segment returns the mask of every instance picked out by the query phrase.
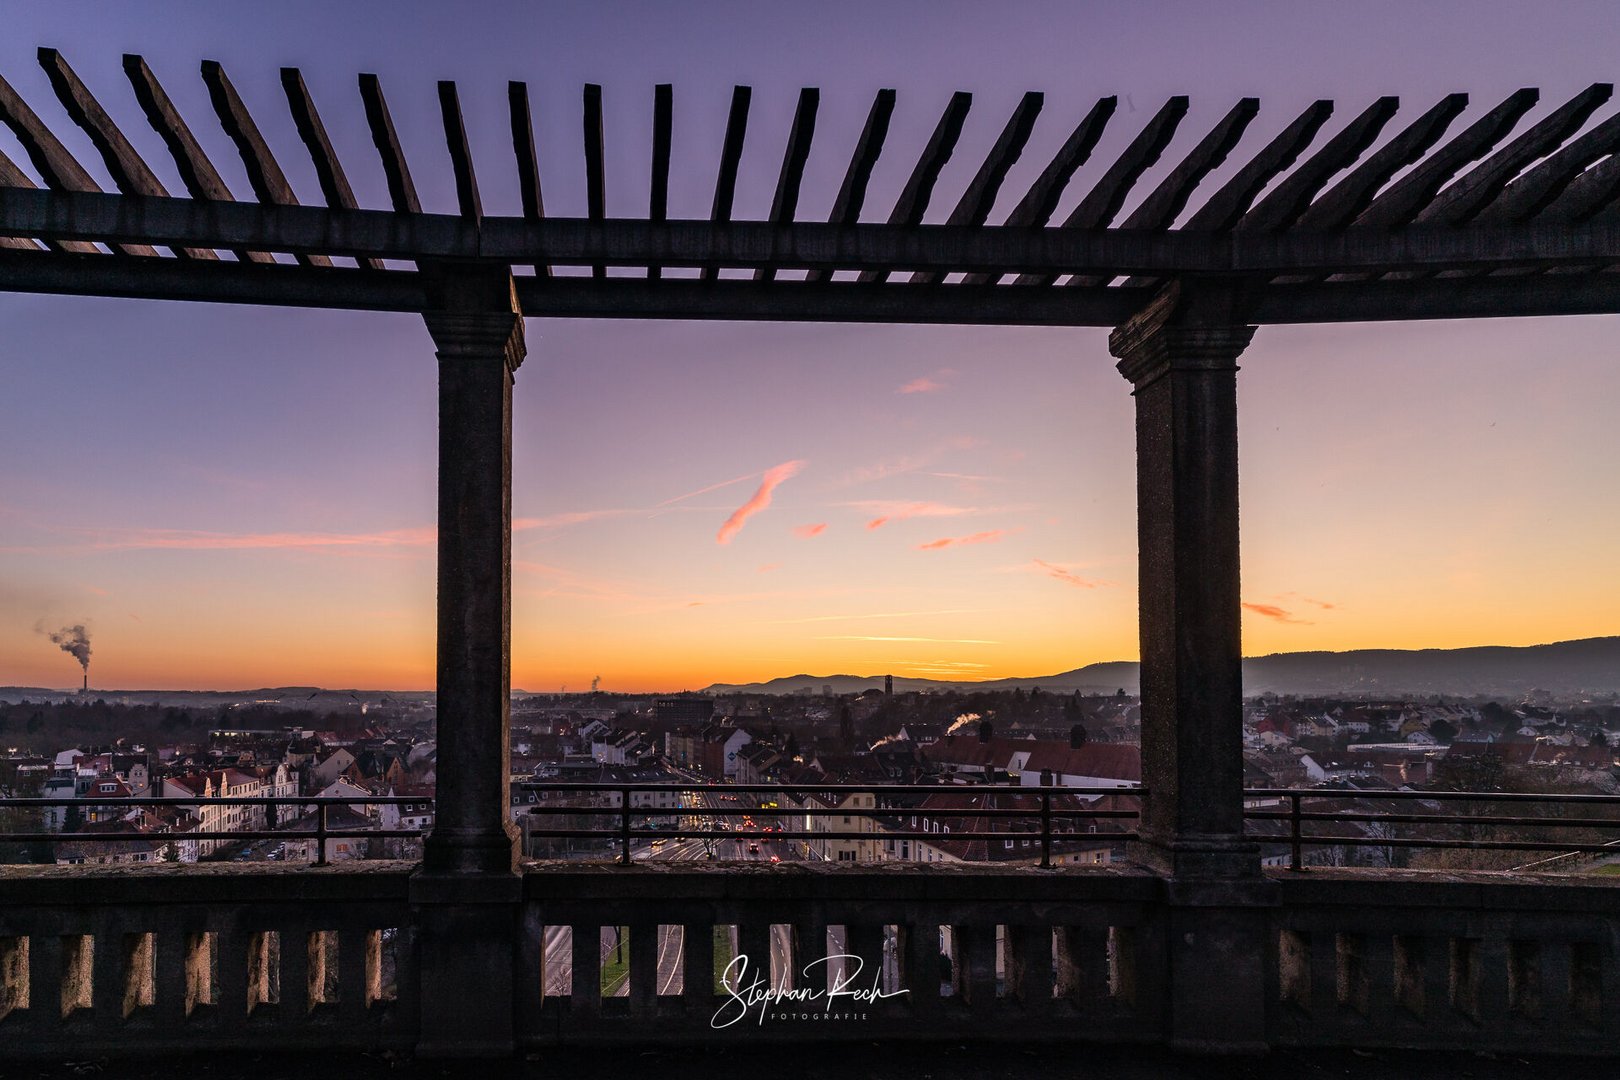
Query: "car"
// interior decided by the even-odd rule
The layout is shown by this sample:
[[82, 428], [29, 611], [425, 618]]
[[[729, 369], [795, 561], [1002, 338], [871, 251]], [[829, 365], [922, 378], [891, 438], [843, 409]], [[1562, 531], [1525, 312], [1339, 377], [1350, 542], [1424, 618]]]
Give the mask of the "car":
[[748, 847], [749, 854], [757, 854], [760, 852], [760, 848], [757, 842], [751, 842]]
[[770, 862], [774, 864], [782, 862], [779, 856], [774, 854], [770, 856]]

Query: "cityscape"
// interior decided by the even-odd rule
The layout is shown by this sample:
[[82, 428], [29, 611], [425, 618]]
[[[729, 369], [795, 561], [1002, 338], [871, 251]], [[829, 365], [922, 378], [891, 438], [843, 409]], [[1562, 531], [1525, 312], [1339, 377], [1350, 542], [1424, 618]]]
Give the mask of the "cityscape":
[[617, 1074], [962, 1077], [1607, 1076], [1620, 1052], [1620, 686], [1615, 318], [1620, 318], [1620, 24], [1601, 0], [1335, 4], [889, 3], [288, 2], [253, 11], [190, 0], [145, 0], [104, 10], [23, 1], [0, 13], [0, 364], [8, 388], [0, 476], [0, 1075], [400, 1076]]

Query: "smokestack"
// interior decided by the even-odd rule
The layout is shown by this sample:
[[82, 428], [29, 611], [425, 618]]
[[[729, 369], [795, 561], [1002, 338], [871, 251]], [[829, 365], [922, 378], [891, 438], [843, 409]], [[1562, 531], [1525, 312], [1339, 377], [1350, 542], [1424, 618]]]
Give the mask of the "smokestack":
[[73, 656], [79, 663], [84, 673], [84, 687], [87, 691], [87, 681], [88, 665], [91, 654], [91, 645], [86, 627], [82, 624], [75, 624], [53, 632], [45, 632], [42, 626], [36, 628], [42, 633], [46, 633], [50, 640], [65, 652]]
[[88, 687], [88, 681], [87, 668], [86, 668], [83, 675], [83, 682], [81, 690], [82, 693], [87, 693]]

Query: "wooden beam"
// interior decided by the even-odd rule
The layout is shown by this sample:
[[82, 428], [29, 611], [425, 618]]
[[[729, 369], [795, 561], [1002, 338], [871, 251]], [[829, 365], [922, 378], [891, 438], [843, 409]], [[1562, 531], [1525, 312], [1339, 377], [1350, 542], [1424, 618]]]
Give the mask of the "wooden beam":
[[[1259, 106], [1258, 98], [1244, 98], [1239, 101], [1138, 206], [1124, 221], [1122, 228], [1155, 231], [1168, 229], [1183, 210], [1198, 186], [1209, 173], [1223, 163], [1257, 113]], [[1109, 277], [1090, 275], [1074, 275], [1067, 285], [1081, 287], [1094, 287], [1107, 284]]]
[[[744, 143], [751, 98], [751, 87], [735, 86], [733, 92], [725, 132], [710, 219], [715, 222], [731, 221], [737, 175]], [[718, 272], [717, 266], [704, 267], [702, 275], [705, 280], [713, 280]]]
[[[871, 174], [883, 148], [896, 100], [896, 92], [892, 89], [880, 89], [876, 94], [830, 213], [829, 223], [848, 225], [858, 222]], [[807, 277], [807, 281], [821, 281], [830, 276], [830, 271], [812, 271]]]
[[[539, 220], [545, 217], [543, 197], [527, 86], [524, 82], [513, 81], [508, 84], [509, 114], [514, 151], [518, 169], [520, 195], [524, 219]], [[546, 277], [551, 273], [548, 265], [540, 263], [533, 266], [535, 274]]]
[[1620, 199], [1620, 155], [1615, 155], [1584, 172], [1572, 181], [1556, 199], [1532, 219], [1538, 223], [1558, 224], [1581, 222], [1601, 213]]
[[358, 77], [358, 84], [373, 142], [378, 151], [390, 194], [391, 205], [397, 213], [421, 214], [421, 205], [378, 78], [375, 74], [363, 73]]
[[1225, 231], [1234, 227], [1268, 183], [1294, 163], [1310, 144], [1334, 111], [1333, 101], [1317, 100], [1310, 105], [1241, 168], [1188, 219], [1183, 228], [1189, 230], [1207, 229]]
[[[35, 189], [36, 185], [4, 152], [0, 150], [0, 189]], [[0, 249], [35, 251], [41, 250], [41, 245], [31, 238], [0, 236]], [[94, 251], [93, 245], [82, 245]]]
[[1469, 100], [1467, 94], [1453, 94], [1446, 97], [1381, 147], [1308, 207], [1295, 223], [1295, 227], [1307, 229], [1336, 229], [1346, 226], [1365, 210], [1382, 187], [1394, 174], [1420, 158], [1442, 137], [1452, 121], [1466, 109]]
[[[1101, 98], [1080, 122], [1004, 222], [1005, 226], [1024, 227], [1044, 227], [1054, 212], [1064, 190], [1073, 174], [1089, 157], [1117, 106], [1117, 97]], [[983, 284], [992, 281], [991, 275], [973, 274], [964, 278], [962, 284]]]
[[[227, 185], [194, 137], [189, 127], [141, 56], [126, 53], [122, 58], [123, 68], [150, 125], [163, 140], [188, 191], [194, 198], [228, 202], [234, 199]], [[235, 255], [239, 261], [274, 263], [274, 257], [266, 252], [236, 250]]]
[[455, 180], [459, 212], [462, 217], [478, 221], [483, 215], [480, 196], [455, 83], [451, 81], [438, 81], [437, 88], [444, 131]]
[[1457, 225], [1466, 222], [1485, 209], [1526, 166], [1553, 151], [1578, 130], [1592, 112], [1613, 95], [1612, 84], [1594, 84], [1517, 137], [1443, 191], [1413, 219], [1416, 224]]
[[[987, 220], [1008, 172], [1019, 159], [1026, 145], [1044, 102], [1044, 95], [1038, 92], [1027, 92], [1023, 96], [986, 158], [947, 219], [949, 225], [981, 225]], [[942, 280], [942, 275], [924, 272], [913, 275], [912, 283], [931, 284]]]
[[[1086, 230], [1104, 228], [1111, 223], [1140, 176], [1157, 161], [1172, 138], [1190, 103], [1185, 96], [1174, 96], [1157, 112], [1064, 221], [1062, 228]], [[1050, 285], [1058, 275], [1023, 274], [1016, 280], [1018, 285]]]
[[1314, 272], [1382, 272], [1620, 263], [1620, 224], [1591, 221], [1574, 225], [1354, 228], [1332, 233], [1296, 230], [1273, 234], [1172, 230], [1160, 232], [920, 225], [733, 222], [558, 218], [485, 217], [481, 222], [446, 214], [403, 215], [390, 212], [15, 189], [0, 201], [0, 235], [45, 239], [236, 248], [404, 260], [467, 260], [508, 265], [545, 259], [560, 265], [778, 266], [805, 269], [856, 268], [882, 272], [1205, 275], [1270, 276]]
[[[805, 87], [800, 93], [772, 203], [769, 220], [781, 224], [790, 223], [795, 218], [803, 174], [812, 142], [819, 103], [819, 89]], [[761, 268], [755, 271], [754, 280], [773, 280], [775, 276], [774, 268]]]
[[1504, 222], [1528, 220], [1550, 205], [1591, 164], [1620, 151], [1620, 113], [1611, 116], [1532, 167], [1505, 187], [1501, 194], [1474, 219], [1479, 222]]
[[1490, 151], [1539, 99], [1539, 90], [1526, 88], [1515, 92], [1484, 116], [1419, 163], [1380, 194], [1353, 220], [1353, 224], [1392, 228], [1408, 224], [1432, 201], [1442, 186], [1463, 167]]
[[[248, 111], [218, 61], [204, 60], [201, 66], [202, 77], [209, 91], [211, 101], [226, 133], [235, 144], [257, 198], [264, 204], [293, 206], [300, 205], [295, 194]], [[314, 266], [329, 266], [330, 261], [325, 255], [301, 254], [296, 256], [301, 263]]]
[[[590, 220], [596, 221], [603, 220], [605, 213], [604, 143], [601, 86], [596, 84], [586, 84], [583, 91], [583, 131], [587, 193], [587, 213]], [[592, 276], [598, 279], [606, 278], [605, 265], [593, 265]]]
[[[51, 190], [74, 192], [100, 192], [100, 187], [3, 77], [0, 77], [0, 118], [10, 128], [44, 182]], [[114, 249], [126, 255], [156, 256], [157, 252], [150, 246], [142, 244], [120, 244]], [[59, 245], [64, 251], [79, 253], [100, 253], [94, 244], [64, 242]]]
[[[298, 133], [309, 152], [327, 205], [334, 208], [355, 209], [358, 205], [349, 182], [328, 136], [312, 98], [298, 68], [281, 68], [281, 80]], [[361, 263], [369, 269], [384, 269], [382, 260], [365, 258]]]
[[[901, 192], [888, 219], [891, 225], [915, 225], [920, 223], [927, 210], [938, 177], [952, 155], [972, 102], [972, 94], [959, 91], [953, 95]], [[857, 279], [862, 282], [882, 280], [887, 275], [877, 272], [862, 272]]]
[[[672, 136], [672, 85], [659, 83], [655, 88], [653, 127], [653, 146], [649, 195], [649, 220], [659, 222], [667, 220], [668, 189]], [[657, 279], [661, 276], [661, 267], [653, 263], [648, 268], [648, 278]]]
[[1293, 226], [1332, 177], [1355, 163], [1372, 144], [1399, 108], [1399, 97], [1386, 96], [1378, 99], [1354, 119], [1280, 183], [1236, 224], [1239, 230], [1260, 231], [1279, 231]]
[[[800, 282], [607, 280], [519, 277], [515, 282], [522, 309], [529, 316], [891, 323], [1082, 326], [1109, 327], [1123, 323], [1152, 298], [1153, 290], [1116, 288], [1092, 290], [1019, 289], [1003, 286], [923, 288], [897, 284], [863, 286], [842, 281], [809, 287]], [[106, 256], [0, 251], [0, 291], [112, 296], [336, 309], [421, 312], [429, 302], [422, 273], [404, 271], [374, 273], [352, 269], [156, 259], [138, 263]], [[1620, 313], [1620, 274], [1585, 273], [1512, 278], [1260, 286], [1249, 318], [1256, 323], [1307, 323]]]

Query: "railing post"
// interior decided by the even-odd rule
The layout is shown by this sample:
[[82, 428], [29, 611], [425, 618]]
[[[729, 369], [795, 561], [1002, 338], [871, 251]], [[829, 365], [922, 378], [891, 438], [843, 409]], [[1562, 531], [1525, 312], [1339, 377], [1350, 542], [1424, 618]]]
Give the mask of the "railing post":
[[322, 803], [317, 806], [317, 850], [315, 865], [320, 866], [327, 865], [326, 844], [328, 821], [327, 816], [328, 804]]
[[621, 790], [620, 838], [621, 842], [621, 862], [628, 867], [631, 863], [630, 790], [627, 786]]
[[1301, 797], [1298, 792], [1289, 792], [1291, 805], [1290, 816], [1291, 855], [1290, 870], [1296, 872], [1303, 871], [1302, 858], [1302, 836]]
[[1051, 791], [1049, 787], [1043, 787], [1042, 791], [1041, 836], [1042, 851], [1041, 864], [1042, 868], [1049, 868], [1051, 864], [1052, 831], [1051, 802]]

